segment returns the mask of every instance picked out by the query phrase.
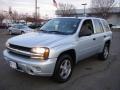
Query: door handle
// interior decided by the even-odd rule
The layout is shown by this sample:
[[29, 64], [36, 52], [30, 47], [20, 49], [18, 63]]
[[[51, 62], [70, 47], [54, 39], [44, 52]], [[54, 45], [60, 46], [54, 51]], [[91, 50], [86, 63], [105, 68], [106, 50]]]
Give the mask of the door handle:
[[96, 40], [96, 38], [93, 38], [93, 40]]

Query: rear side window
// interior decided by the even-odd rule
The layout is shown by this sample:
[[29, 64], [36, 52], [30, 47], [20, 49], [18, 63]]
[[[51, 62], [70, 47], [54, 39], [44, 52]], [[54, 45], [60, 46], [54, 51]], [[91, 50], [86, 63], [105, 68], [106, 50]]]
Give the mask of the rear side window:
[[94, 21], [95, 29], [96, 33], [100, 33], [104, 32], [102, 25], [100, 21], [101, 20], [96, 19], [92, 20]]
[[108, 23], [104, 20], [102, 20], [103, 25], [105, 29], [105, 31], [110, 31], [110, 29]]

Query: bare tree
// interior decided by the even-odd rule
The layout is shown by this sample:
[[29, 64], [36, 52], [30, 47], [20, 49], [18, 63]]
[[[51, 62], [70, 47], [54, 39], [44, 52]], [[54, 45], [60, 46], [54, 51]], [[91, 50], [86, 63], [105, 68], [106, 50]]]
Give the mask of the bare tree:
[[5, 17], [3, 13], [1, 11], [0, 13], [0, 23], [2, 23], [2, 21], [3, 21]]
[[109, 17], [110, 10], [113, 8], [115, 1], [116, 0], [92, 0], [91, 5], [91, 9], [92, 13], [96, 14], [98, 16], [105, 18]]
[[66, 4], [60, 3], [58, 8], [57, 9], [56, 14], [63, 17], [67, 16], [68, 17], [75, 15], [76, 15], [76, 10], [74, 6], [75, 5], [70, 4]]
[[11, 16], [12, 20], [16, 21], [15, 22], [19, 21], [19, 17], [20, 18], [18, 13], [19, 12], [15, 11], [13, 12], [12, 12]]

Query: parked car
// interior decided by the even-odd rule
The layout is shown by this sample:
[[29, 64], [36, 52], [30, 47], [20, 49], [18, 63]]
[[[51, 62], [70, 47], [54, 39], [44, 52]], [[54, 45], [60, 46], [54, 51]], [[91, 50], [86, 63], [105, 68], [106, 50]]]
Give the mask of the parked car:
[[120, 25], [114, 25], [110, 28], [115, 29], [120, 29]]
[[43, 25], [42, 24], [38, 24], [32, 23], [34, 24], [30, 24], [29, 27], [33, 29], [39, 28]]
[[8, 28], [9, 35], [10, 34], [21, 34], [25, 33], [32, 32], [35, 30], [33, 29], [32, 29], [25, 25], [19, 24], [15, 24], [17, 25], [14, 25]]
[[69, 80], [73, 71], [75, 64], [84, 59], [93, 55], [98, 54], [99, 59], [102, 60], [107, 60], [107, 59], [109, 55], [109, 51], [112, 38], [112, 33], [107, 22], [103, 19], [90, 17], [85, 17], [73, 18], [67, 17], [65, 18], [56, 18], [49, 21], [44, 25], [43, 25], [39, 31], [40, 32], [35, 32], [18, 36], [12, 38], [7, 41], [6, 44], [7, 49], [5, 50], [4, 51], [4, 57], [5, 59], [12, 68], [17, 70], [20, 71], [25, 72], [31, 75], [48, 76], [53, 76], [57, 81], [62, 82]]
[[7, 29], [9, 27], [4, 23], [0, 23], [0, 29]]

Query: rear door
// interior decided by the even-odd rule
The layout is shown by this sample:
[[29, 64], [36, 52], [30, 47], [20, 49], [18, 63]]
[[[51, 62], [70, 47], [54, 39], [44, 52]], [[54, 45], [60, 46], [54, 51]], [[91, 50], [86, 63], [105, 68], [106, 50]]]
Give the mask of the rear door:
[[95, 42], [96, 47], [95, 45], [96, 51], [97, 53], [101, 52], [104, 46], [104, 40], [105, 36], [104, 29], [103, 29], [101, 21], [98, 19], [93, 19], [94, 27], [95, 32], [94, 36], [96, 40], [96, 44]]

